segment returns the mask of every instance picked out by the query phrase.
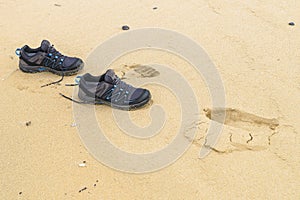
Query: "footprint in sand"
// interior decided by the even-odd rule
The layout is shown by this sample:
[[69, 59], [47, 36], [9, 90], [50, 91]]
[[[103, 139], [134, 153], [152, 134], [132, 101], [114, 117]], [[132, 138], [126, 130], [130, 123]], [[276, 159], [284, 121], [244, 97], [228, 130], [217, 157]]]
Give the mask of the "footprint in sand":
[[130, 70], [126, 72], [125, 71], [122, 77], [122, 79], [139, 78], [150, 78], [155, 77], [160, 75], [160, 74], [155, 68], [150, 65], [134, 65], [130, 66], [124, 66]]
[[236, 109], [230, 108], [219, 108], [211, 109], [208, 108], [204, 109], [205, 114], [209, 119], [222, 123], [223, 116], [225, 115], [225, 119], [224, 124], [238, 128], [246, 129], [246, 130], [250, 129], [250, 131], [253, 127], [257, 127], [268, 128], [274, 131], [279, 125], [279, 123], [277, 119], [273, 118], [271, 119], [262, 117]]
[[17, 88], [17, 89], [21, 91], [26, 90], [30, 89], [29, 88], [28, 86], [20, 85], [19, 85], [15, 87]]
[[217, 108], [211, 109], [207, 108], [203, 111], [208, 119], [227, 125], [234, 128], [232, 133], [228, 133], [222, 136], [216, 147], [211, 143], [207, 136], [204, 143], [204, 147], [208, 148], [218, 153], [231, 153], [237, 151], [259, 151], [267, 149], [271, 144], [271, 138], [278, 133], [279, 121], [274, 118], [266, 118], [262, 117], [236, 109], [230, 108]]

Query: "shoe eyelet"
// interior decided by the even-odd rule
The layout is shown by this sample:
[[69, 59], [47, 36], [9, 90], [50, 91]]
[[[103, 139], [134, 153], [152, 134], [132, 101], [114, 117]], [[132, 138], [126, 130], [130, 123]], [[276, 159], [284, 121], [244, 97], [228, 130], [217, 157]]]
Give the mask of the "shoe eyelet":
[[21, 55], [21, 49], [19, 47], [18, 50], [17, 48], [15, 52], [18, 57], [22, 56]]

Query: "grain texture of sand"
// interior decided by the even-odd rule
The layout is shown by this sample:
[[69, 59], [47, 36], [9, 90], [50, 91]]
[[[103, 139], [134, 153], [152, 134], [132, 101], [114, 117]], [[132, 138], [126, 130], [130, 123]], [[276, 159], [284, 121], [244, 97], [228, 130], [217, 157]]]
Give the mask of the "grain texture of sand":
[[[23, 1], [19, 0], [9, 1], [0, 0], [0, 89], [1, 93], [0, 112], [0, 199], [154, 199], [299, 199], [300, 195], [300, 105], [300, 1], [292, 0], [280, 1], [276, 0], [254, 1], [222, 0], [189, 0], [185, 1], [173, 0], [133, 0], [125, 1], [117, 0], [105, 1], [91, 0], [87, 1], [55, 0], [43, 1], [31, 0]], [[124, 32], [122, 25], [128, 25], [133, 30], [148, 27], [158, 27], [176, 31], [188, 36], [202, 46], [216, 66], [222, 78], [226, 93], [226, 104], [232, 115], [227, 122], [216, 146], [210, 147], [212, 151], [205, 159], [198, 159], [199, 150], [205, 143], [205, 135], [210, 122], [205, 112], [200, 111], [200, 121], [195, 124], [197, 134], [187, 152], [172, 165], [156, 172], [137, 175], [119, 172], [101, 164], [90, 155], [80, 140], [73, 117], [72, 103], [59, 96], [60, 92], [72, 96], [73, 87], [64, 87], [64, 83], [73, 83], [74, 77], [66, 77], [61, 85], [54, 85], [43, 88], [39, 86], [60, 78], [52, 73], [26, 74], [18, 70], [18, 59], [14, 54], [15, 49], [26, 44], [37, 47], [42, 39], [49, 39], [63, 54], [87, 58], [90, 52], [113, 35]], [[150, 140], [141, 141], [129, 139], [114, 123], [111, 108], [104, 106], [97, 107], [95, 111], [98, 118], [104, 126], [103, 130], [114, 144], [127, 151], [146, 152], [161, 148], [170, 142], [173, 137], [167, 133], [179, 128], [180, 108], [174, 95], [156, 85], [145, 85], [153, 94], [153, 103], [160, 104], [169, 115], [161, 134]], [[170, 66], [183, 75], [194, 89], [200, 109], [211, 108], [210, 97], [204, 82], [193, 70], [192, 65], [175, 56], [164, 52], [150, 50], [128, 53], [108, 66], [120, 74], [125, 71], [129, 77], [133, 73], [142, 73], [139, 67], [134, 71], [129, 67], [151, 63], [162, 63]], [[152, 121], [148, 115], [150, 107], [131, 112], [131, 118], [143, 127]], [[151, 74], [159, 75], [159, 72], [145, 72], [144, 76]], [[294, 22], [295, 26], [290, 26], [288, 22]], [[261, 124], [257, 123], [257, 119], [262, 119]]]

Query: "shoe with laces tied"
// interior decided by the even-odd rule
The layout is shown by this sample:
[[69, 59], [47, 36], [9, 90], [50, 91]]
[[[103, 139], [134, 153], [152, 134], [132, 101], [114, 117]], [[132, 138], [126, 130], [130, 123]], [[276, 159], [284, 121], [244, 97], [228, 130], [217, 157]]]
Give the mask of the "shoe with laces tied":
[[140, 88], [136, 88], [128, 84], [123, 81], [115, 74], [113, 70], [109, 69], [106, 73], [100, 76], [93, 76], [88, 73], [82, 76], [79, 82], [79, 89], [78, 96], [84, 103], [101, 104], [105, 104], [117, 109], [128, 110], [135, 109], [143, 106], [148, 103], [151, 98], [150, 92], [146, 89]]
[[16, 53], [19, 57], [19, 67], [23, 72], [32, 73], [48, 71], [61, 76], [65, 75], [67, 76], [75, 74], [83, 68], [84, 64], [80, 58], [65, 56], [55, 49], [53, 45], [51, 45], [49, 41], [43, 40], [40, 47], [33, 49], [26, 45], [20, 49], [16, 49]]

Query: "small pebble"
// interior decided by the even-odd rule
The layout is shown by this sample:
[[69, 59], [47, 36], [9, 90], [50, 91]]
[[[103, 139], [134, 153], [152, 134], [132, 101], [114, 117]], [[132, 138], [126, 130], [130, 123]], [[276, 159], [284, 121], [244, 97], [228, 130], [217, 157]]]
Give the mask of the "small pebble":
[[94, 184], [94, 187], [96, 187], [96, 184]]
[[158, 9], [158, 7], [153, 7], [153, 11], [154, 10]]
[[19, 195], [23, 194], [21, 193], [23, 192], [19, 192]]
[[30, 126], [31, 125], [31, 121], [27, 121], [29, 122], [26, 122], [26, 126]]
[[294, 22], [290, 22], [289, 25], [291, 26], [295, 26], [295, 23]]
[[77, 165], [80, 167], [86, 167], [86, 164], [85, 163], [81, 163]]
[[86, 161], [83, 161], [83, 163], [86, 163]]
[[61, 7], [61, 5], [59, 4], [54, 4], [54, 6]]
[[129, 26], [125, 25], [123, 27], [122, 25], [122, 30], [129, 30], [131, 28]]

